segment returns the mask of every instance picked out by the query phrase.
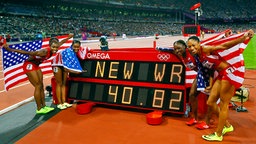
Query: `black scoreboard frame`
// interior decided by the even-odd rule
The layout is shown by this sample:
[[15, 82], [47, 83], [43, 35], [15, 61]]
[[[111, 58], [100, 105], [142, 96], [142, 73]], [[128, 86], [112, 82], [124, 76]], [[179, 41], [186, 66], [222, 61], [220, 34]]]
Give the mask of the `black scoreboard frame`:
[[[145, 57], [131, 58], [127, 60], [121, 57], [117, 53], [123, 53], [123, 49], [119, 51], [109, 51], [105, 52], [94, 51], [90, 53], [100, 53], [104, 55], [109, 55], [108, 59], [105, 58], [99, 59], [94, 58], [80, 61], [82, 67], [87, 69], [87, 72], [79, 74], [70, 74], [68, 88], [68, 99], [89, 102], [94, 102], [100, 104], [137, 109], [154, 110], [160, 110], [164, 112], [172, 113], [183, 114], [185, 110], [186, 98], [186, 88], [185, 82], [186, 78], [185, 74], [186, 68], [176, 55], [169, 53], [152, 50], [145, 52], [138, 50], [135, 55], [138, 54], [146, 54], [158, 57], [159, 59], [159, 54], [169, 55], [170, 59], [168, 60], [163, 60], [145, 59]], [[130, 51], [125, 51], [127, 56]]]

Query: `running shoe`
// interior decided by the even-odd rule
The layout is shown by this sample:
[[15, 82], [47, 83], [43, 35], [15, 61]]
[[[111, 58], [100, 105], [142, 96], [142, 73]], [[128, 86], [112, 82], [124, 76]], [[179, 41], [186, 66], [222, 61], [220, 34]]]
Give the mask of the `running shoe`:
[[234, 131], [234, 127], [232, 125], [229, 127], [224, 126], [222, 133], [222, 135], [225, 135], [226, 133]]
[[223, 140], [223, 136], [221, 135], [222, 136], [218, 136], [216, 132], [215, 133], [207, 135], [202, 135], [202, 138], [208, 141], [222, 141]]
[[195, 118], [193, 118], [191, 119], [187, 122], [185, 123], [189, 126], [191, 126], [198, 123], [197, 119], [196, 121]]
[[66, 106], [62, 104], [58, 104], [57, 107], [58, 108], [62, 110], [68, 108]]
[[72, 104], [66, 103], [66, 102], [62, 104], [68, 108], [72, 106]]
[[205, 121], [202, 121], [202, 122], [196, 125], [195, 127], [200, 130], [208, 129], [209, 128], [209, 124], [208, 126]]
[[49, 112], [49, 111], [43, 108], [39, 109], [41, 110], [36, 110], [36, 114], [45, 114]]
[[49, 112], [54, 110], [54, 108], [52, 107], [46, 106], [42, 108], [45, 109]]

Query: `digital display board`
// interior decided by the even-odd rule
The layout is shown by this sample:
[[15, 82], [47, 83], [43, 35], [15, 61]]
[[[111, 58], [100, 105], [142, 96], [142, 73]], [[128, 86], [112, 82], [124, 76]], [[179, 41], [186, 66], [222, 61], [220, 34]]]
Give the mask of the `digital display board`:
[[155, 109], [171, 111], [176, 112], [183, 112], [184, 94], [184, 90], [173, 89], [169, 88], [162, 88], [144, 87], [127, 85], [105, 84], [85, 82], [72, 81], [70, 87], [69, 98], [80, 100], [87, 100], [102, 103], [106, 103], [115, 105], [131, 107], [138, 108]]
[[186, 98], [185, 74], [186, 68], [175, 54], [164, 52], [160, 52], [154, 49], [131, 49], [124, 49], [109, 51], [96, 51], [98, 50], [90, 51], [87, 55], [88, 59], [80, 61], [83, 68], [87, 69], [87, 72], [79, 74], [70, 74], [68, 88], [69, 86], [68, 97], [69, 99], [94, 102], [104, 104], [138, 109], [159, 110], [172, 113], [184, 113], [185, 102]]
[[200, 25], [184, 25], [182, 29], [183, 36], [188, 36], [193, 35], [200, 36], [201, 32], [200, 31]]

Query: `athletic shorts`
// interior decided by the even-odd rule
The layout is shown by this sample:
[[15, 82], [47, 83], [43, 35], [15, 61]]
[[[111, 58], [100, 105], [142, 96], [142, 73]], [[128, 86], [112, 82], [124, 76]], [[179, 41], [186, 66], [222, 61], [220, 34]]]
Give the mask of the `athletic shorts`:
[[240, 88], [241, 87], [244, 80], [244, 73], [239, 71], [236, 69], [230, 66], [231, 67], [228, 67], [225, 69], [219, 72], [219, 74], [217, 78], [217, 79], [221, 80], [225, 80], [229, 81], [232, 85], [234, 85], [236, 89]]
[[32, 71], [39, 70], [39, 68], [40, 70], [39, 65], [37, 65], [31, 62], [27, 61], [25, 61], [23, 65], [23, 69], [24, 73], [31, 72]]

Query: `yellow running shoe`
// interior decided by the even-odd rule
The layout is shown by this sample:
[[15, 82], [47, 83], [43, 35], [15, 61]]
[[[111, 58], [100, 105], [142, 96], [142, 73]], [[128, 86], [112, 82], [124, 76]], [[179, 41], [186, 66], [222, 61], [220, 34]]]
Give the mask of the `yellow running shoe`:
[[43, 108], [39, 109], [41, 110], [36, 110], [36, 114], [45, 114], [49, 112], [49, 111]]
[[224, 126], [223, 130], [222, 131], [222, 135], [225, 135], [226, 133], [234, 131], [234, 127], [232, 125], [229, 127]]
[[223, 136], [221, 135], [222, 136], [218, 136], [216, 132], [215, 133], [207, 135], [203, 135], [202, 138], [208, 141], [222, 141], [223, 140]]
[[49, 112], [53, 111], [55, 109], [52, 107], [46, 106], [42, 108]]

